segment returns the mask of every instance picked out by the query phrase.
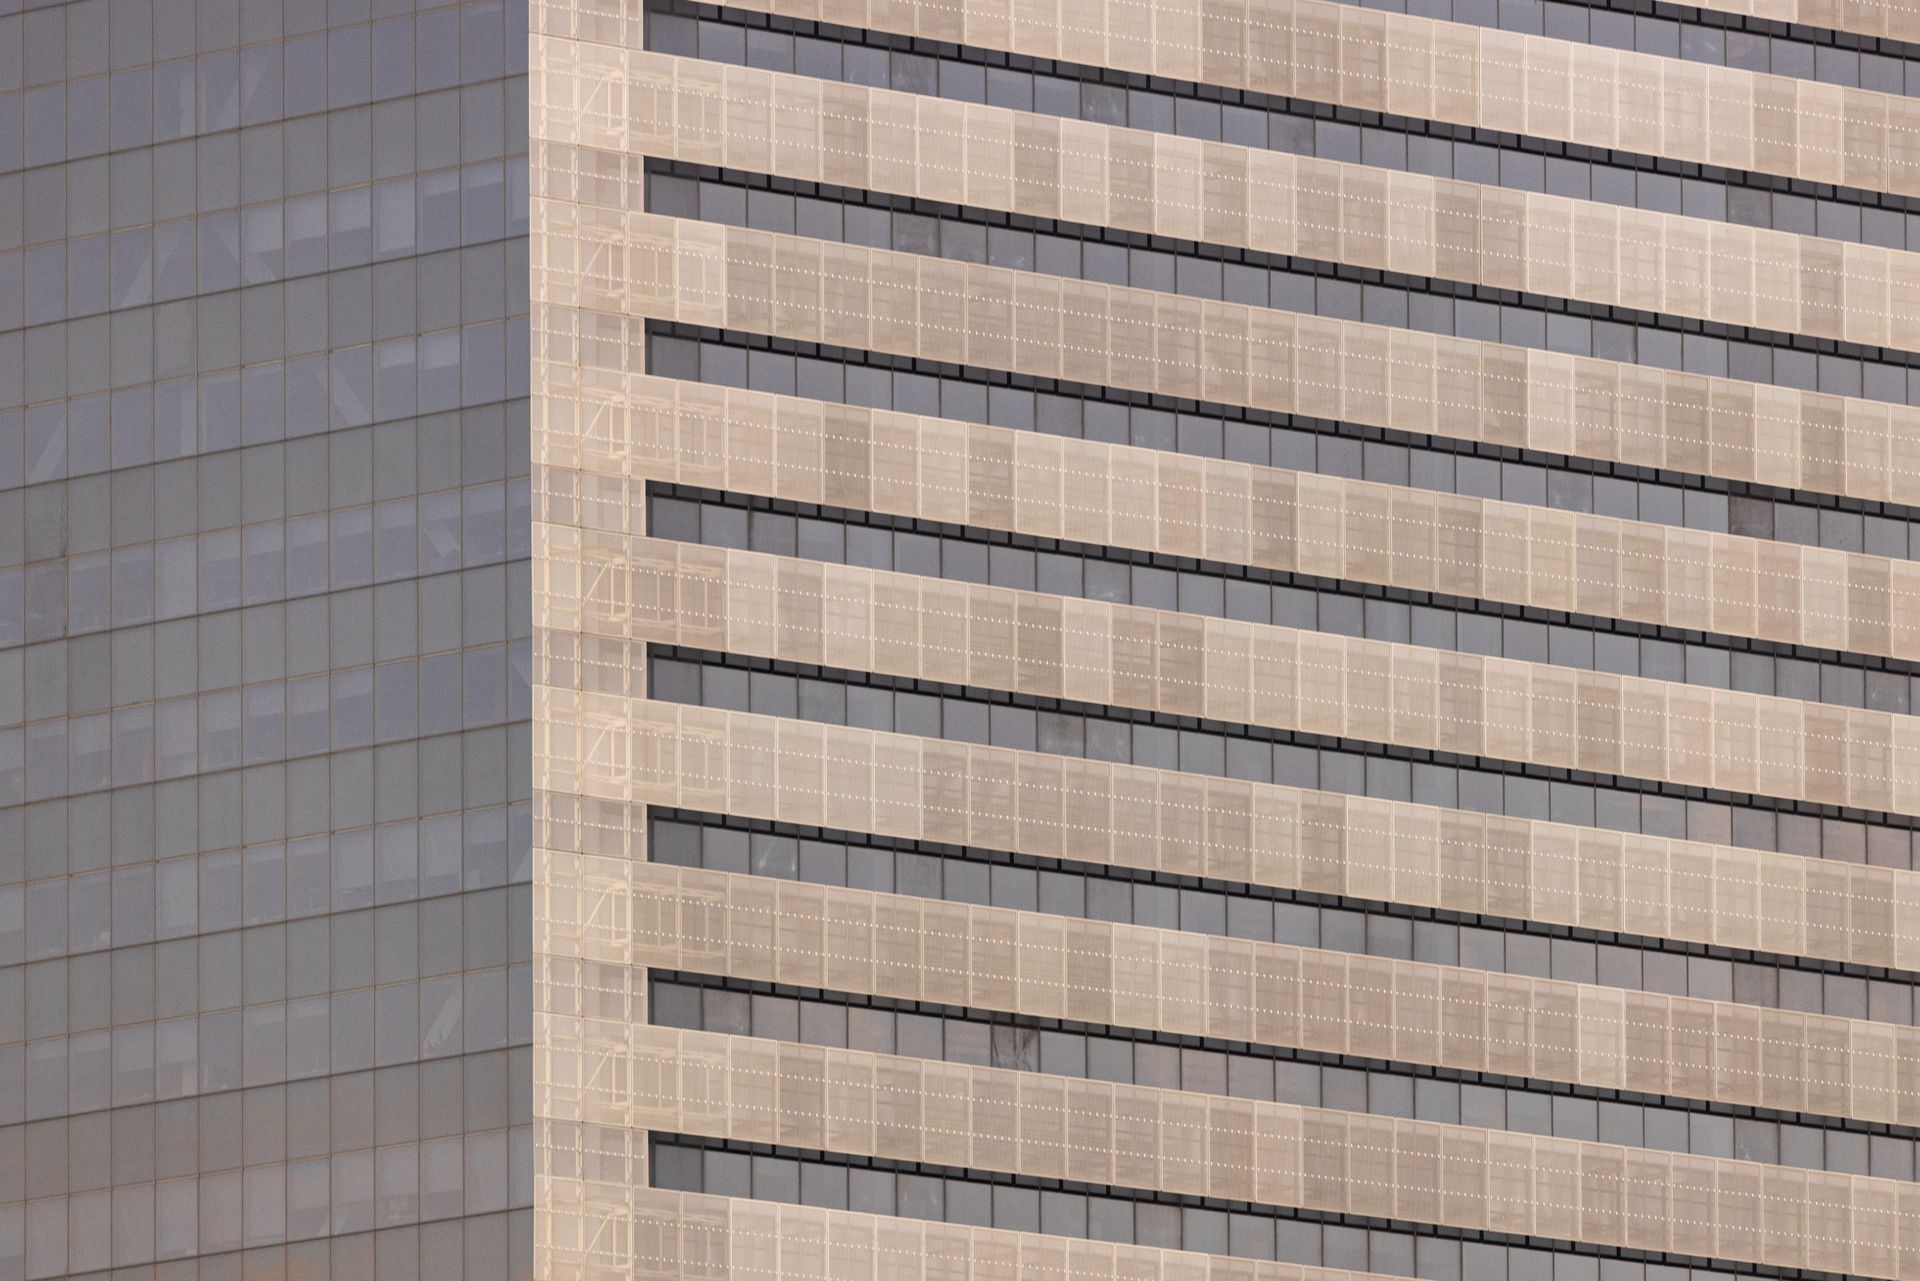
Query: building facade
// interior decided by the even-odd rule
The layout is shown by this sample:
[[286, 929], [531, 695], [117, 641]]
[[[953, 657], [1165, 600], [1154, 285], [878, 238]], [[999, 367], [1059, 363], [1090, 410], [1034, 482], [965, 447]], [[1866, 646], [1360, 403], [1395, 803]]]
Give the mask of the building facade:
[[524, 6], [496, 0], [7, 0], [0, 4], [0, 1277], [202, 1281], [511, 1281], [531, 1272], [530, 740]]
[[1910, 5], [1294, 0], [649, 0], [648, 4], [536, 2], [531, 63], [538, 1275], [559, 1278], [1431, 1278], [1435, 1281], [1631, 1281], [1920, 1276], [1919, 888], [1912, 827], [1920, 808], [1920, 376], [1920, 12]]
[[1695, 1281], [1920, 1277], [1920, 533], [1920, 7], [1748, 0], [1019, 0], [308, 0], [0, 0], [0, 1277], [178, 1281], [895, 1281], [1335, 1281]]

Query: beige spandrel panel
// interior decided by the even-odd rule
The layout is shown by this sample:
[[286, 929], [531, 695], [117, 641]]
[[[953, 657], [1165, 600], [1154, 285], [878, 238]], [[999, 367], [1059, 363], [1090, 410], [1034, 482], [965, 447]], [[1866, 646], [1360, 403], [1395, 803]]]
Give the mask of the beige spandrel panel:
[[551, 1237], [537, 1245], [536, 1274], [602, 1281], [824, 1281], [954, 1281], [958, 1278], [1071, 1278], [1075, 1281], [1383, 1281], [1377, 1274], [1066, 1237], [600, 1182], [556, 1178], [544, 1186], [553, 1225]]
[[1073, 221], [1721, 322], [1906, 349], [1920, 349], [1920, 255], [1696, 219], [877, 89], [825, 85], [818, 79], [652, 54], [553, 42], [540, 86], [553, 96], [540, 107], [559, 122], [589, 117], [617, 90], [597, 83], [626, 60], [628, 116], [596, 128], [556, 128], [567, 139], [545, 152], [556, 189], [572, 187], [629, 208], [626, 192], [600, 185], [596, 176], [623, 154], [663, 156], [807, 181], [825, 181], [924, 199]]
[[[1858, 964], [1920, 971], [1920, 873], [1087, 760], [543, 687], [537, 689], [536, 761], [544, 791], [613, 807], [655, 804], [1106, 865]], [[618, 855], [623, 844], [581, 847]]]
[[644, 39], [643, 14], [621, 0], [534, 0], [529, 9], [529, 23], [533, 46], [543, 40], [579, 40], [618, 46], [640, 47]]
[[[598, 226], [552, 201], [534, 200], [544, 236], [578, 246], [549, 248], [546, 274], [559, 306], [582, 306], [580, 328], [592, 328], [593, 309], [567, 299], [615, 293], [628, 299], [625, 315], [721, 327], [1185, 398], [1206, 398], [1258, 408], [1860, 498], [1920, 504], [1920, 409], [1499, 345], [636, 213], [626, 214], [629, 278], [614, 285], [597, 265]], [[618, 369], [634, 364], [623, 348]]]
[[[646, 643], [708, 644], [739, 654], [1326, 735], [1898, 814], [1920, 814], [1920, 718], [1286, 628], [637, 537], [627, 540], [626, 564], [634, 599], [668, 601], [685, 591], [697, 595], [698, 611], [641, 617], [584, 603], [583, 631]], [[557, 568], [577, 555], [555, 532], [546, 547]], [[615, 534], [592, 536], [613, 557]], [[594, 571], [619, 578], [620, 568], [596, 565]]]
[[[583, 959], [918, 1001], [1430, 1066], [1892, 1124], [1920, 1123], [1920, 1030], [1903, 1026], [1369, 956], [617, 859], [555, 855], [581, 884], [595, 886], [630, 933], [598, 931], [580, 942]], [[565, 954], [563, 931], [542, 929]]]
[[1687, 7], [1875, 37], [1920, 44], [1920, 7], [1907, 0], [1680, 0]]
[[[569, 370], [548, 380], [545, 455], [552, 466], [627, 484], [652, 479], [884, 513], [1655, 624], [1884, 656], [1920, 658], [1920, 563], [1476, 498], [668, 379], [595, 370]], [[572, 522], [625, 531], [628, 507], [605, 507], [616, 523]]]
[[[1920, 44], [1920, 6], [1909, 0], [1674, 0], [1684, 7]], [[1280, 56], [1287, 29], [1270, 24], [1244, 32], [1235, 25], [1197, 27], [1191, 8], [1173, 16], [1178, 44], [1167, 56], [1193, 72], [1188, 78], [1211, 78], [1209, 67], [1238, 65], [1243, 52], [1250, 72], [1261, 70]], [[534, 5], [535, 29], [566, 39], [639, 50], [643, 45], [642, 21], [617, 0], [550, 2]], [[1385, 33], [1396, 74], [1382, 88], [1369, 91], [1370, 100], [1384, 92], [1388, 110], [1401, 114], [1420, 114], [1434, 91], [1433, 45], [1417, 25], [1393, 25]], [[920, 13], [918, 19], [945, 33], [931, 38], [960, 42], [966, 29], [956, 6], [950, 10]], [[1004, 49], [1016, 37], [1003, 5], [980, 17], [984, 27]], [[1136, 33], [1122, 46], [1135, 62], [1150, 55]], [[780, 13], [819, 17], [818, 7], [781, 3]], [[1034, 31], [1022, 16], [1023, 34], [1052, 38], [1052, 24]], [[1572, 115], [1586, 115], [1600, 108], [1574, 100], [1569, 109]], [[857, 24], [859, 19], [847, 12], [832, 20]], [[1070, 47], [1057, 55], [1068, 60], [1076, 57]], [[899, 31], [907, 28], [895, 23], [879, 29]], [[1093, 25], [1085, 20], [1074, 23], [1081, 30]], [[769, 11], [765, 2], [749, 6]], [[1325, 30], [1324, 19], [1313, 30]]]
[[[1886, 1278], [1920, 1276], [1920, 1184], [1446, 1125], [697, 1032], [555, 1016], [548, 1019], [535, 1086], [559, 1120], [579, 1109], [626, 1110], [629, 1126], [1039, 1177], [1073, 1177], [1087, 1182], [1641, 1249]], [[607, 1083], [598, 1096], [579, 1097], [561, 1084]], [[624, 1071], [612, 1066], [625, 1039]]]
[[1086, 0], [1043, 10], [1009, 0], [956, 6], [936, 0], [747, 0], [740, 6], [756, 11], [1285, 96], [1783, 177], [1913, 195], [1920, 190], [1920, 99], [1368, 9], [1326, 0], [1223, 0], [1202, 12], [1191, 0]]

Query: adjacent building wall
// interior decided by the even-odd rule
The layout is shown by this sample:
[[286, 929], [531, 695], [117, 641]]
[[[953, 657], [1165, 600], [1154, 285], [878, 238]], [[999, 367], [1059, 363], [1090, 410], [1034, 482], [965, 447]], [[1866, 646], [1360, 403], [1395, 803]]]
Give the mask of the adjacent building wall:
[[525, 106], [525, 6], [400, 0], [13, 0], [0, 17], [0, 1277], [509, 1279], [528, 1275], [532, 1256]]

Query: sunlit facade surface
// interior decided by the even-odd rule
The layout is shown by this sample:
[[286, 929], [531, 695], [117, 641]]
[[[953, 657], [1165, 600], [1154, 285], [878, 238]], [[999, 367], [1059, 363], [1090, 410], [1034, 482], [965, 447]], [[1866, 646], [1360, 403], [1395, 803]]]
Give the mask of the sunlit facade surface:
[[0, 0], [0, 1277], [159, 1281], [516, 1281], [531, 1275], [533, 1232], [525, 10], [500, 0]]
[[560, 1279], [1652, 1281], [1920, 1277], [1920, 869], [1920, 10], [1911, 3], [1328, 0], [533, 0], [529, 55], [535, 1275]]

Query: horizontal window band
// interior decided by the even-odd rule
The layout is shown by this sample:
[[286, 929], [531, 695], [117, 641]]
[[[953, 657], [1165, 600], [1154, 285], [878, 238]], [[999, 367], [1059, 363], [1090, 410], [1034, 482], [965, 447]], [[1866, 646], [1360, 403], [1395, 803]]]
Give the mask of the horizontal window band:
[[[1468, 653], [1898, 713], [1909, 711], [1908, 681], [1920, 678], [1920, 664], [1901, 660], [1876, 660], [1687, 629], [1615, 622], [1609, 617], [1488, 604], [1481, 597], [1398, 592], [1389, 595], [1352, 580], [1055, 538], [1027, 536], [974, 525], [762, 497], [655, 481], [647, 489], [647, 534], [656, 538], [1074, 597]], [[1331, 524], [1339, 530], [1343, 514], [1336, 507]], [[1317, 513], [1300, 528], [1322, 524]]]
[[[1392, 0], [1387, 10], [1441, 22], [1451, 22], [1753, 72], [1896, 95], [1920, 93], [1920, 11], [1881, 2], [1846, 13], [1830, 4], [1818, 20], [1808, 20], [1791, 0], [1742, 5], [1738, 0], [1572, 0], [1507, 8], [1471, 0]], [[714, 8], [676, 0], [653, 0], [649, 13], [707, 16]], [[717, 60], [737, 55], [737, 49], [706, 47], [701, 53]], [[655, 29], [655, 42], [674, 43], [678, 33]], [[798, 25], [794, 19], [771, 19], [771, 23]]]
[[1902, 1274], [1920, 1228], [1920, 1185], [1264, 1103], [639, 1026], [610, 1020], [550, 1016], [551, 1054], [577, 1064], [578, 1075], [551, 1090], [552, 1119], [629, 1127], [1135, 1188], [1635, 1249], [1890, 1277]]
[[[1497, 6], [1450, 0], [1435, 4], [1399, 0], [1390, 11], [1645, 54], [1909, 97], [1920, 93], [1920, 11], [1887, 3], [1869, 5], [1799, 4], [1794, 0], [1768, 0], [1754, 5], [1733, 0], [1640, 0], [1563, 0], [1528, 13], [1509, 14]], [[1636, 30], [1636, 19], [1656, 30]]]
[[[1152, 1241], [1157, 1225], [1179, 1240], [1184, 1219], [1191, 1219], [1191, 1250], [1135, 1244], [1134, 1202], [1102, 1193], [1047, 1191], [1006, 1182], [957, 1182], [953, 1213], [946, 1213], [945, 1179], [812, 1154], [775, 1156], [766, 1151], [658, 1134], [632, 1144], [646, 1153], [654, 1186], [620, 1188], [543, 1173], [542, 1211], [558, 1228], [542, 1246], [542, 1259], [585, 1276], [610, 1267], [639, 1281], [676, 1281], [693, 1274], [707, 1281], [819, 1281], [935, 1281], [956, 1267], [964, 1278], [1007, 1268], [1011, 1276], [1068, 1274], [1081, 1281], [1375, 1281], [1371, 1274], [1270, 1261], [1304, 1251], [1321, 1256], [1320, 1224], [1304, 1220], [1260, 1221], [1221, 1210], [1148, 1200], [1142, 1237]], [[1461, 1240], [1335, 1226], [1327, 1253], [1336, 1263], [1345, 1251], [1367, 1256], [1371, 1236], [1381, 1261], [1413, 1277], [1416, 1241], [1434, 1266], [1445, 1257], [1456, 1277], [1464, 1254]], [[713, 1164], [712, 1186], [732, 1190], [731, 1170], [749, 1190], [758, 1168], [763, 1197], [702, 1194], [707, 1163]], [[1506, 1247], [1475, 1242], [1465, 1246], [1465, 1258], [1498, 1262], [1505, 1277]], [[1031, 1218], [1043, 1231], [984, 1226], [997, 1218], [1009, 1224]], [[848, 1204], [889, 1207], [884, 1213], [849, 1211]], [[1579, 1256], [1595, 1281], [1599, 1259]], [[895, 1182], [903, 1177], [906, 1190], [896, 1205]], [[1198, 1252], [1217, 1235], [1219, 1251]]]
[[1524, 1133], [1911, 1181], [1914, 1171], [1912, 1126], [1891, 1133], [1856, 1122], [1800, 1123], [1799, 1114], [1739, 1110], [1658, 1096], [1551, 1087], [1522, 1078], [1489, 1077], [1240, 1042], [1176, 1036], [1149, 1030], [964, 1008], [658, 969], [648, 972], [646, 1010], [653, 1025], [1114, 1082]]
[[[1728, 377], [1740, 356], [1737, 381], [1774, 388], [1807, 389], [1803, 357], [1859, 375], [1845, 383], [1850, 395], [1871, 381], [1882, 404], [1905, 405], [1911, 379], [1920, 380], [1920, 360], [1903, 350], [1685, 318], [1672, 313], [1637, 311], [1402, 272], [1061, 220], [1028, 216], [699, 165], [649, 161], [646, 206], [651, 213], [776, 234], [800, 233], [833, 243], [853, 244], [1014, 271], [1022, 271], [1429, 334], [1705, 377]], [[1348, 193], [1332, 197], [1335, 208], [1385, 201]], [[1638, 274], [1657, 279], [1658, 264], [1642, 264]], [[1913, 257], [1915, 290], [1920, 290], [1920, 253]], [[1920, 347], [1920, 307], [1910, 341]], [[1196, 172], [1191, 181], [1210, 188], [1211, 177]], [[1872, 288], [1884, 288], [1883, 277], [1870, 277]], [[1525, 216], [1514, 210], [1509, 226]]]
[[[8, 1122], [9, 1143], [27, 1128], [49, 1125], [68, 1131], [125, 1132], [125, 1127], [142, 1125], [157, 1110], [241, 1111], [264, 1090], [297, 1094], [334, 1081], [344, 1088], [373, 1090], [375, 1079], [426, 1076], [429, 1089], [458, 1091], [461, 1078], [469, 1071], [517, 1075], [531, 1070], [532, 1033], [508, 1035], [492, 1048], [467, 1050], [462, 1043], [464, 1027], [456, 1006], [467, 977], [457, 972], [407, 984], [431, 989], [430, 1027], [436, 1014], [439, 1028], [452, 1034], [447, 1048], [376, 1061], [371, 1023], [341, 1029], [339, 1034], [362, 1048], [367, 1057], [362, 1062], [295, 1071], [249, 1063], [251, 1074], [236, 1065], [230, 1080], [203, 1083], [199, 1076], [202, 1048], [198, 1036], [166, 1046], [184, 1053], [170, 1062], [183, 1067], [184, 1080], [142, 1090], [137, 1103], [124, 1093], [114, 1102], [111, 1087], [57, 1114], [25, 1117]], [[97, 1051], [91, 1046], [75, 1049], [73, 1041], [94, 1038], [87, 1032], [32, 1037], [34, 1080], [45, 1070], [64, 1078]], [[510, 985], [529, 983], [526, 964], [476, 967], [466, 972], [504, 1007]], [[314, 1004], [303, 997], [290, 1002], [261, 1002], [248, 1007], [256, 1047], [269, 1026], [283, 1033], [287, 1005]], [[203, 1030], [206, 1057], [225, 1056], [228, 1043], [221, 1034]], [[324, 1048], [333, 1034], [329, 1016], [320, 1018], [318, 1042]], [[149, 1026], [165, 1028], [177, 1021], [162, 1018]], [[154, 1046], [145, 1044], [146, 1060], [150, 1072]], [[391, 1000], [396, 985], [381, 985]], [[375, 1019], [370, 1003], [365, 1018]], [[125, 1039], [116, 1048], [127, 1053]], [[121, 1024], [122, 1038], [130, 1025]]]
[[[632, 154], [648, 153], [651, 188], [680, 163], [686, 181], [747, 188], [780, 179], [856, 204], [883, 198], [926, 220], [950, 222], [949, 240], [988, 219], [1014, 219], [1052, 235], [1092, 240], [1108, 253], [1123, 243], [1276, 273], [1275, 297], [1290, 301], [1311, 275], [1342, 263], [1394, 281], [1380, 287], [1398, 295], [1478, 293], [1543, 313], [1564, 310], [1563, 298], [1590, 305], [1602, 322], [1682, 332], [1708, 322], [1731, 328], [1721, 336], [1772, 345], [1796, 333], [1850, 344], [1838, 354], [1893, 366], [1902, 379], [1920, 342], [1920, 255], [1599, 204], [1143, 131], [661, 55], [632, 53], [623, 82], [631, 106], [581, 131], [600, 153], [554, 149], [546, 160], [561, 195], [630, 208], [627, 184], [604, 181]], [[657, 193], [648, 198], [651, 210], [697, 216], [699, 191], [679, 197], [696, 208], [666, 209]], [[556, 73], [547, 80], [564, 93], [580, 82], [577, 74]], [[553, 109], [575, 112], [574, 91]]]
[[1822, 36], [1832, 40], [1834, 33], [1841, 33], [1835, 43], [1848, 50], [1856, 46], [1846, 35], [1862, 36], [1865, 48], [1910, 61], [1920, 56], [1913, 47], [1920, 39], [1920, 9], [1892, 2], [1838, 3], [1833, 0], [1768, 0], [1752, 5], [1740, 0], [1663, 0], [1661, 7], [1695, 11], [1713, 16], [1704, 21], [1747, 19], [1745, 25], [1755, 30], [1772, 30], [1781, 25], [1799, 29], [1791, 32], [1794, 39], [1823, 48]]
[[1124, 72], [1294, 97], [1335, 105], [1819, 183], [1920, 196], [1920, 100], [1868, 91], [1312, 0], [1220, 6], [1205, 16], [1167, 0], [1135, 9], [1101, 3], [1016, 21], [1007, 9], [959, 10], [927, 0], [878, 7], [858, 0], [736, 0], [733, 7], [1041, 58], [1071, 57]]
[[1078, 860], [1037, 860], [1000, 851], [784, 825], [714, 815], [655, 810], [646, 853], [653, 863], [1055, 915], [1491, 972], [1909, 1026], [1914, 1020], [1913, 975], [1884, 971], [1869, 979], [1857, 966], [1841, 974], [1832, 963], [1761, 951], [1739, 952], [1617, 932], [1570, 936], [1566, 927], [1485, 914], [1467, 916], [1428, 908], [1425, 914], [1381, 902], [1195, 877], [1176, 877]]
[[[1376, 109], [1331, 105], [1300, 97], [1201, 83], [1189, 78], [1127, 72], [1073, 59], [1040, 56], [735, 7], [656, 0], [644, 48], [668, 55], [1001, 107], [1239, 145], [1398, 169], [1522, 191], [1542, 191], [1619, 206], [1888, 247], [1920, 247], [1920, 230], [1905, 221], [1920, 201], [1896, 193], [1677, 160], [1625, 149], [1491, 130]], [[629, 48], [642, 48], [636, 23]]]
[[[1581, 771], [1206, 718], [1177, 716], [1124, 705], [1010, 693], [1002, 689], [893, 676], [724, 652], [661, 645], [648, 653], [648, 690], [659, 701], [994, 747], [1310, 788], [1397, 801], [1415, 800], [1484, 813], [1630, 831], [1682, 839], [1737, 826], [1742, 843], [1765, 838], [1770, 814], [1776, 844], [1812, 854], [1805, 817], [1820, 819], [1818, 862], [1850, 859], [1855, 833], [1912, 830], [1912, 819]], [[1861, 829], [1826, 824], [1827, 817]]]
[[629, 965], [1099, 1025], [1123, 1027], [1514, 1078], [1908, 1127], [1920, 1124], [1920, 1028], [1471, 969], [708, 870], [578, 856], [564, 862], [585, 903], [623, 906], [631, 920], [601, 924], [577, 941], [555, 939], [554, 949]]
[[[883, 732], [742, 712], [540, 688], [535, 701], [543, 711], [579, 722], [541, 722], [545, 844], [632, 857], [646, 842], [634, 802], [1152, 872], [1564, 926], [1576, 931], [1664, 938], [1745, 953], [1793, 954], [1856, 965], [1872, 977], [1920, 970], [1915, 881], [1907, 871], [1596, 828], [1567, 821], [1532, 821], [1447, 806], [1275, 783], [939, 739]], [[1504, 791], [1511, 806], [1526, 781], [1508, 778]], [[609, 759], [628, 761], [632, 775], [612, 773]], [[1358, 764], [1415, 764], [1378, 758]]]
[[[924, 1229], [950, 1260], [968, 1242], [997, 1239], [997, 1233], [1023, 1232], [1023, 1251], [1051, 1246], [1046, 1265], [1063, 1271], [1058, 1252], [1064, 1249], [1093, 1281], [1107, 1281], [1097, 1262], [1110, 1244], [1116, 1251], [1115, 1269], [1152, 1249], [1181, 1281], [1370, 1281], [1383, 1275], [1447, 1281], [1511, 1278], [1538, 1281], [1719, 1281], [1736, 1277], [1811, 1278], [1803, 1271], [1741, 1265], [1709, 1267], [1703, 1259], [1606, 1250], [1576, 1243], [1562, 1245], [1445, 1227], [1422, 1227], [1319, 1212], [983, 1172], [769, 1145], [737, 1143], [681, 1134], [646, 1134], [654, 1187], [642, 1195], [684, 1197], [676, 1206], [724, 1204], [735, 1214], [769, 1217], [823, 1212], [832, 1221], [872, 1214], [898, 1219], [909, 1234], [918, 1222], [943, 1226]], [[1173, 1259], [1207, 1259], [1210, 1272], [1173, 1271]], [[1141, 1274], [1114, 1272], [1114, 1281]]]
[[[1920, 494], [1920, 453], [1907, 438], [1920, 410], [1322, 318], [714, 225], [534, 200], [543, 238], [553, 251], [541, 272], [554, 306], [633, 320], [675, 321], [1184, 398], [1238, 403], [1257, 408], [1839, 494], [1909, 503]], [[623, 346], [618, 370], [632, 360]]]
[[1136, 607], [597, 531], [545, 527], [546, 580], [535, 587], [537, 603], [564, 604], [588, 634], [1037, 697], [1451, 754], [1464, 759], [1529, 764], [1745, 796], [1912, 816], [1920, 812], [1920, 721], [1891, 714]]
[[[891, 411], [1239, 463], [1567, 512], [1898, 560], [1920, 560], [1920, 509], [1543, 453], [1199, 401], [1184, 400], [740, 333], [660, 322], [648, 324], [648, 369], [663, 379], [729, 388], [728, 394], [768, 393], [871, 412]], [[591, 390], [595, 415], [618, 406], [605, 375], [577, 377], [556, 369], [548, 379], [549, 397], [582, 398]], [[625, 467], [624, 443], [607, 437], [600, 419], [548, 424], [550, 437], [563, 444], [562, 428], [578, 427], [597, 447], [595, 457]], [[645, 375], [628, 375], [628, 385], [649, 385]]]

